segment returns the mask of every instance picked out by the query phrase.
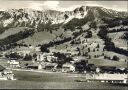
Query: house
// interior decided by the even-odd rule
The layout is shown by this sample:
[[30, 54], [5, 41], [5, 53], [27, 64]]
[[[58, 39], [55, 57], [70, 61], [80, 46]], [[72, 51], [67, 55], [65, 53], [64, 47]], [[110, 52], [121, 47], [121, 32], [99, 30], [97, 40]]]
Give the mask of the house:
[[52, 60], [56, 60], [58, 58], [52, 55], [51, 55], [46, 57], [47, 61], [51, 62]]
[[62, 72], [74, 72], [75, 70], [75, 66], [73, 64], [69, 63], [64, 63], [66, 64], [63, 64], [62, 68]]
[[38, 69], [41, 70], [43, 68], [41, 64], [38, 64]]
[[11, 70], [7, 70], [7, 69], [0, 65], [0, 80], [15, 80], [14, 77], [14, 75]]
[[19, 68], [20, 67], [20, 63], [18, 61], [14, 60], [10, 60], [9, 62], [8, 60], [9, 67], [12, 68]]
[[39, 65], [38, 63], [30, 63], [32, 64], [28, 64], [26, 68], [29, 69], [38, 69]]
[[99, 67], [96, 68], [96, 73], [99, 73], [101, 71]]
[[44, 68], [45, 64], [44, 66], [43, 62], [33, 62], [35, 63], [31, 63], [26, 66], [27, 69], [36, 69], [40, 70]]
[[52, 60], [56, 60], [58, 58], [54, 56], [53, 53], [44, 53], [42, 54], [38, 54], [37, 57], [37, 61], [46, 61], [51, 62]]
[[55, 63], [45, 63], [45, 65], [44, 69], [47, 70], [52, 70], [56, 68], [57, 64]]
[[45, 61], [46, 60], [50, 62], [52, 59], [56, 59], [57, 58], [53, 56], [53, 53], [42, 53], [44, 54], [41, 53], [37, 55], [37, 61]]

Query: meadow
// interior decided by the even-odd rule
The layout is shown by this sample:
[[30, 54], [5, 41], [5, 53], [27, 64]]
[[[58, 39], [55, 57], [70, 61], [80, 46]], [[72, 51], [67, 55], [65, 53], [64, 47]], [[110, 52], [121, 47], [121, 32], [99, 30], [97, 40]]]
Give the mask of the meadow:
[[17, 80], [13, 81], [0, 81], [0, 89], [115, 89], [115, 88], [117, 89], [121, 89], [125, 90], [125, 89], [127, 90], [128, 88], [127, 86], [117, 86], [104, 83], [96, 82], [76, 82], [76, 80], [85, 80], [85, 79], [84, 75], [78, 74], [61, 73], [52, 72], [42, 73], [37, 72], [21, 71], [13, 71]]

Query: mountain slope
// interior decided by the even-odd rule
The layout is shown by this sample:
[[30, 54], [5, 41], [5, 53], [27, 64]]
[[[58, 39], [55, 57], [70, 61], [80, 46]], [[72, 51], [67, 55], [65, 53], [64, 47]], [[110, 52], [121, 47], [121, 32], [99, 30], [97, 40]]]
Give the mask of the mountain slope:
[[[5, 48], [7, 44], [15, 43], [19, 44], [23, 43], [29, 45], [29, 44], [33, 45], [46, 44], [45, 47], [51, 50], [53, 49], [57, 50], [58, 48], [61, 49], [66, 52], [71, 52], [71, 53], [75, 52], [79, 55], [83, 56], [87, 56], [93, 58], [103, 58], [107, 55], [106, 52], [112, 52], [114, 56], [115, 55], [119, 54], [120, 55], [127, 56], [127, 50], [125, 49], [127, 45], [127, 35], [128, 23], [127, 25], [128, 17], [128, 13], [124, 12], [118, 12], [110, 9], [106, 9], [102, 7], [98, 7], [82, 6], [77, 8], [72, 11], [67, 11], [63, 12], [51, 10], [43, 11], [35, 11], [27, 9], [16, 9], [5, 11], [1, 11], [0, 14], [0, 30], [1, 34], [0, 39], [1, 43], [0, 44], [2, 48]], [[27, 34], [26, 33], [27, 31], [31, 30], [32, 28], [33, 32], [25, 37], [22, 37]], [[10, 38], [11, 37], [7, 43], [3, 42]], [[117, 50], [121, 51], [123, 53], [119, 53]], [[26, 32], [21, 34], [22, 31], [26, 31]], [[120, 43], [117, 43], [119, 39]], [[20, 39], [15, 39], [18, 37]], [[24, 29], [27, 28], [28, 30]], [[110, 53], [109, 56], [111, 56]], [[113, 36], [115, 35], [116, 37]]]

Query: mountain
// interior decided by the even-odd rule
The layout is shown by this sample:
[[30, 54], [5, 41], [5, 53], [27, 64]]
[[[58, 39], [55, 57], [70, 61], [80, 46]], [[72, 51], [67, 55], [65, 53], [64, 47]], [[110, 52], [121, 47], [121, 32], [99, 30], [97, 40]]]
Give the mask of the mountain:
[[114, 18], [118, 17], [119, 19], [119, 17], [124, 18], [122, 17], [127, 17], [127, 13], [125, 12], [119, 12], [109, 9], [110, 10], [100, 7], [96, 7], [83, 6], [79, 7], [72, 11], [66, 11], [64, 12], [52, 10], [41, 11], [37, 11], [30, 9], [13, 9], [4, 11], [0, 11], [0, 24], [1, 28], [5, 28], [5, 29], [13, 27], [21, 26], [28, 27], [32, 27], [37, 28], [38, 25], [42, 23], [45, 24], [47, 23], [56, 24], [69, 22], [71, 20], [75, 18], [79, 19], [87, 17], [88, 18], [96, 19], [107, 18]]
[[128, 55], [126, 50], [127, 44], [128, 16], [128, 12], [120, 12], [113, 10], [100, 7], [82, 6], [77, 8], [72, 11], [66, 11], [64, 12], [52, 10], [41, 11], [37, 11], [30, 9], [13, 9], [4, 11], [0, 11], [0, 46], [1, 46], [0, 50], [8, 50], [13, 48], [17, 48], [19, 45], [23, 47], [27, 45], [41, 45], [47, 48], [52, 51], [53, 50], [59, 52], [57, 51], [63, 50], [60, 52], [69, 52], [73, 54], [74, 55], [82, 56], [86, 56], [89, 58], [98, 58], [109, 59], [113, 59], [113, 56], [116, 55], [125, 59]]

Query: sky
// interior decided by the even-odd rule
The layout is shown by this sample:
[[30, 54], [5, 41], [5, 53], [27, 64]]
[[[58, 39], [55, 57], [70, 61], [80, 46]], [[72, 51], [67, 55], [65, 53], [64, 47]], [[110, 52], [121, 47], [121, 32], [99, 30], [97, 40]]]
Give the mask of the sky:
[[47, 9], [58, 10], [65, 11], [69, 10], [69, 11], [73, 10], [78, 7], [83, 5], [86, 6], [99, 6], [104, 7], [109, 9], [113, 9], [119, 11], [127, 11], [128, 9], [128, 1], [93, 1], [79, 0], [71, 1], [65, 0], [67, 1], [61, 0], [53, 1], [47, 0], [43, 1], [45, 0], [0, 0], [0, 10], [13, 9], [11, 8], [15, 9], [13, 8], [17, 9], [22, 8], [28, 8], [38, 10], [43, 10]]

